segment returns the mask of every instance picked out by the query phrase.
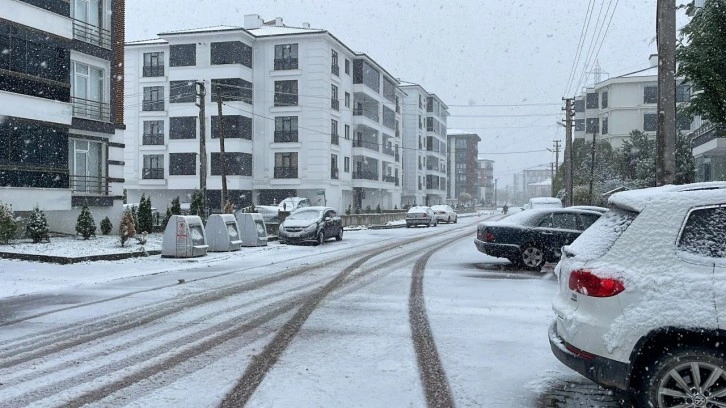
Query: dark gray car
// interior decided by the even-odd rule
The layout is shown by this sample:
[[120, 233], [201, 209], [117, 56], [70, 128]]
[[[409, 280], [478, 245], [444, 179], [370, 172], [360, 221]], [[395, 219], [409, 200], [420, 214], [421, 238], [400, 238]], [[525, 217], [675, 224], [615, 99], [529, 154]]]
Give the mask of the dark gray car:
[[296, 243], [311, 242], [321, 246], [327, 239], [335, 237], [338, 242], [343, 239], [343, 230], [342, 221], [336, 210], [330, 207], [317, 206], [301, 208], [293, 212], [280, 224], [278, 232], [279, 243]]

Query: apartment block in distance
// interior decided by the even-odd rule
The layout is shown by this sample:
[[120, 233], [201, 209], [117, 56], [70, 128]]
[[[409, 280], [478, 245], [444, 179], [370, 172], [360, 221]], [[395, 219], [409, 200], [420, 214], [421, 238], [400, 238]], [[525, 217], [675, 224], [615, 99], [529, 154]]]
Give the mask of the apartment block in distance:
[[480, 188], [478, 154], [478, 143], [482, 140], [477, 134], [460, 130], [449, 129], [447, 134], [448, 142], [448, 158], [447, 162], [449, 171], [448, 196], [451, 202], [459, 203], [459, 199], [462, 193], [468, 193], [473, 203], [478, 203], [484, 198], [480, 194]]
[[52, 231], [73, 233], [81, 205], [87, 204], [97, 221], [108, 216], [116, 226], [122, 212], [123, 160], [123, 83], [122, 76], [124, 33], [124, 0], [74, 0], [68, 1], [0, 0], [0, 51], [0, 119], [0, 182], [3, 202], [11, 204], [14, 211], [23, 214], [36, 206], [45, 211]]
[[[135, 100], [127, 100], [126, 167], [126, 186], [130, 202], [145, 194], [150, 195], [155, 206], [162, 209], [175, 197], [188, 202], [194, 190], [200, 188], [200, 83], [206, 88], [204, 122], [208, 207], [212, 212], [221, 209], [221, 160], [220, 137], [223, 132], [225, 143], [224, 165], [228, 187], [228, 199], [238, 208], [250, 205], [271, 205], [291, 196], [307, 197], [313, 205], [329, 205], [340, 210], [371, 207], [392, 208], [401, 202], [401, 137], [399, 130], [401, 119], [399, 82], [368, 55], [354, 52], [326, 30], [312, 28], [305, 22], [299, 27], [286, 26], [280, 17], [266, 22], [255, 14], [245, 16], [244, 27], [223, 26], [161, 33], [157, 39], [127, 43], [125, 64], [128, 94], [136, 95]], [[221, 98], [223, 111], [220, 119], [218, 102]]]

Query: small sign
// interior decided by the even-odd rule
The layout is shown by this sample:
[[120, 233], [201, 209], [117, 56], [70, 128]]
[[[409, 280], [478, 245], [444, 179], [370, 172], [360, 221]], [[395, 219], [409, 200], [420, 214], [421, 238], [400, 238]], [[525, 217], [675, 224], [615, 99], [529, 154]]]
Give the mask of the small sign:
[[177, 237], [185, 237], [187, 236], [186, 225], [185, 221], [183, 219], [179, 219], [177, 222]]

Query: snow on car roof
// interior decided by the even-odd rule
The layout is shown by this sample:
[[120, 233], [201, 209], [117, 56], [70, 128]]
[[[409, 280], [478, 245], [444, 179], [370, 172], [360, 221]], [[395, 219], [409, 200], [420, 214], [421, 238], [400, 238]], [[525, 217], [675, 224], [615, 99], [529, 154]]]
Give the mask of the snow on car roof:
[[709, 197], [713, 197], [717, 200], [726, 197], [726, 182], [721, 181], [717, 182], [707, 182], [682, 185], [670, 185], [618, 192], [612, 195], [608, 200], [609, 204], [622, 208], [640, 212], [652, 201], [675, 200], [685, 204], [684, 200], [691, 201], [695, 204], [708, 204]]

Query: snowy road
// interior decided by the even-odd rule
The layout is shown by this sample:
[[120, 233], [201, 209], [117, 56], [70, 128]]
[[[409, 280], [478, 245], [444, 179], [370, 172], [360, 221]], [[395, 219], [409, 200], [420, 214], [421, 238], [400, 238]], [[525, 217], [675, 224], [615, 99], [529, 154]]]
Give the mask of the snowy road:
[[[331, 241], [320, 247], [272, 245], [252, 257], [236, 252], [216, 261], [172, 262], [166, 271], [94, 285], [0, 301], [0, 406], [193, 407], [235, 406], [266, 407], [423, 407], [427, 406], [500, 407], [578, 406], [584, 400], [594, 406], [618, 406], [607, 393], [593, 388], [551, 356], [546, 333], [552, 317], [550, 302], [557, 286], [553, 276], [514, 271], [504, 262], [479, 254], [473, 245], [474, 219], [461, 220], [459, 224], [427, 228], [348, 232], [342, 242]], [[567, 397], [551, 392], [566, 387]]]

